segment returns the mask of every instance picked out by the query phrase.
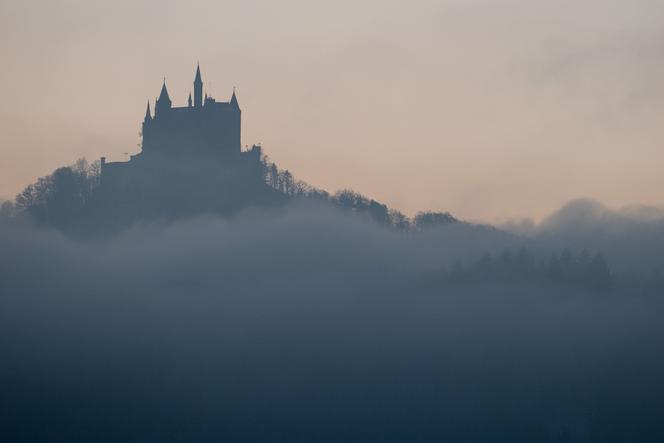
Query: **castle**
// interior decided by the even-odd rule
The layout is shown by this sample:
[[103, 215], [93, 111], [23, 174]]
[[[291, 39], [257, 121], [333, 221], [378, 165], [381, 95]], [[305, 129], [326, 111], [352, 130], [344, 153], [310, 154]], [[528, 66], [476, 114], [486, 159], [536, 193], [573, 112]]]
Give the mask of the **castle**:
[[147, 170], [156, 171], [166, 163], [170, 165], [195, 162], [218, 163], [227, 167], [257, 163], [260, 159], [260, 147], [255, 145], [248, 151], [241, 151], [241, 110], [234, 90], [229, 102], [218, 102], [207, 94], [203, 95], [203, 84], [200, 67], [197, 66], [193, 87], [193, 100], [190, 92], [187, 106], [174, 107], [168, 92], [165, 79], [154, 107], [154, 116], [152, 115], [149, 100], [142, 126], [142, 135], [141, 152], [131, 156], [130, 160], [125, 162], [107, 162], [105, 157], [101, 157], [101, 181], [105, 186], [126, 187], [132, 180], [132, 176], [145, 174]]

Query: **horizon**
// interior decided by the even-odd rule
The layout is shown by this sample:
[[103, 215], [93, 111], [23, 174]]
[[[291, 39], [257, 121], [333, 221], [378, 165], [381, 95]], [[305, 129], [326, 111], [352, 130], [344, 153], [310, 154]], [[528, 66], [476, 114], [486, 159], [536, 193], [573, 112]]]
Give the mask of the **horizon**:
[[489, 222], [527, 217], [540, 219], [571, 200], [587, 196], [614, 207], [636, 204], [661, 207], [664, 178], [659, 172], [662, 159], [664, 89], [663, 6], [653, 1], [631, 4], [586, 0], [583, 7], [594, 12], [592, 20], [579, 16], [576, 2], [555, 3], [511, 0], [497, 8], [489, 1], [417, 2], [410, 6], [370, 1], [357, 3], [352, 14], [344, 14], [346, 3], [314, 8], [296, 0], [281, 5], [201, 2], [185, 5], [165, 1], [156, 12], [145, 2], [55, 2], [32, 4], [4, 2], [0, 19], [5, 67], [0, 75], [3, 92], [0, 129], [3, 157], [0, 173], [0, 195], [9, 200], [30, 182], [80, 158], [122, 160], [125, 152], [138, 153], [138, 131], [147, 99], [155, 99], [165, 75], [174, 103], [185, 104], [198, 59], [208, 91], [222, 100], [236, 87], [243, 114], [243, 145], [261, 143], [268, 156], [300, 179], [331, 192], [348, 187], [411, 215], [420, 210], [447, 211], [465, 219]]

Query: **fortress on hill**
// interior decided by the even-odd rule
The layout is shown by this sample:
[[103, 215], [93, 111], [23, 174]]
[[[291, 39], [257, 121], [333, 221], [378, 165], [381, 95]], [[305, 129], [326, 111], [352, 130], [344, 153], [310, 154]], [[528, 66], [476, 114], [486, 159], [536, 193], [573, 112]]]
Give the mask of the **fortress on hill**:
[[219, 102], [207, 94], [203, 95], [203, 82], [199, 65], [197, 66], [193, 86], [193, 99], [191, 92], [186, 106], [174, 107], [164, 80], [159, 97], [156, 99], [153, 116], [149, 100], [142, 128], [141, 152], [131, 156], [130, 160], [125, 162], [107, 162], [105, 157], [101, 157], [101, 181], [106, 186], [125, 186], [132, 181], [132, 174], [145, 174], [147, 170], [164, 167], [164, 163], [170, 164], [201, 161], [218, 163], [226, 167], [237, 167], [248, 162], [253, 163], [260, 160], [260, 146], [254, 145], [249, 151], [241, 151], [241, 110], [234, 90], [229, 102]]
[[219, 102], [204, 92], [200, 68], [197, 67], [193, 85], [193, 98], [190, 92], [186, 107], [174, 107], [164, 80], [152, 114], [149, 100], [142, 126], [141, 151], [123, 162], [108, 162], [101, 157], [100, 198], [99, 204], [105, 208], [106, 220], [124, 216], [135, 219], [202, 213], [230, 213], [246, 207], [278, 204], [286, 199], [284, 195], [266, 183], [266, 167], [262, 162], [260, 146], [254, 145], [249, 150], [241, 150], [241, 110], [234, 90], [229, 102]]

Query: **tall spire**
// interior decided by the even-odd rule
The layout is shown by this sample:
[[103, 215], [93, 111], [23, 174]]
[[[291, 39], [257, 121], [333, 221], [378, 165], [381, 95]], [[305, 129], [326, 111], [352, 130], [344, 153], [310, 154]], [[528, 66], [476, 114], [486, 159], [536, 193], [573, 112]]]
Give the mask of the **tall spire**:
[[233, 92], [230, 103], [231, 105], [232, 106], [238, 109], [239, 109], [239, 104], [236, 95], [235, 90], [235, 86], [233, 89]]
[[203, 89], [203, 85], [199, 63], [197, 66], [196, 73], [194, 83], [194, 107], [203, 107], [203, 95], [202, 93]]
[[192, 96], [190, 91], [188, 98], [188, 107], [192, 108]]
[[200, 70], [200, 66], [197, 62], [197, 69], [194, 82], [196, 83], [198, 82], [202, 83], [201, 73]]
[[172, 105], [172, 103], [167, 90], [165, 79], [159, 96], [156, 102], [155, 107], [156, 114], [160, 114], [163, 111], [170, 109]]
[[150, 107], [150, 102], [148, 99], [147, 106], [145, 117], [145, 121], [148, 121], [152, 119]]
[[165, 101], [170, 103], [171, 102], [167, 89], [165, 81], [165, 78], [163, 84], [158, 100], [159, 101], [165, 100]]

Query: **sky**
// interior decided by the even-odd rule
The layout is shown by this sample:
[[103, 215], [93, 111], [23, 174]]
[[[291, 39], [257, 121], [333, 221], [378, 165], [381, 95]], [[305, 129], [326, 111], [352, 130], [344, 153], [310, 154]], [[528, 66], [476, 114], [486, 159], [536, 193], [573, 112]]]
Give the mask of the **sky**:
[[271, 159], [297, 177], [330, 192], [349, 187], [411, 215], [422, 209], [447, 211], [466, 219], [492, 221], [531, 216], [539, 219], [568, 201], [580, 197], [595, 198], [615, 208], [628, 204], [663, 205], [664, 201], [664, 2], [652, 0], [524, 0], [354, 1], [318, 2], [299, 0], [270, 1], [68, 0], [28, 1], [0, 0], [0, 197], [11, 198], [27, 184], [78, 158], [119, 160], [139, 151], [139, 130], [147, 100], [156, 98], [164, 76], [175, 105], [184, 105], [192, 84], [196, 63], [200, 62], [206, 90], [218, 100], [228, 100], [235, 85], [243, 115], [243, 144], [260, 143]]

